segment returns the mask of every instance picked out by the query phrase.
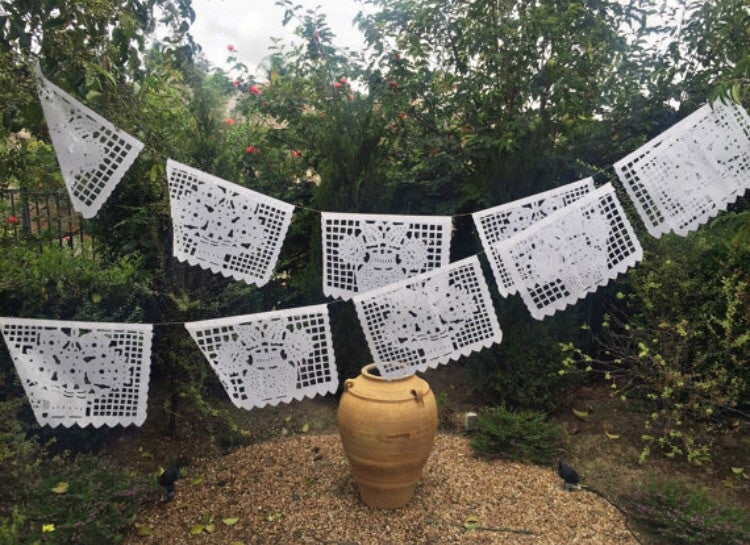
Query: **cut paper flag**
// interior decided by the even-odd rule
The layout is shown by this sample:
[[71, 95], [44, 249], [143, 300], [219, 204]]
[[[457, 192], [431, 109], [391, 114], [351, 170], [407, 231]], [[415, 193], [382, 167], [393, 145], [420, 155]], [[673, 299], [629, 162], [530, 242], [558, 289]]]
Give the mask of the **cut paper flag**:
[[262, 286], [270, 280], [292, 217], [294, 206], [169, 159], [167, 166], [167, 172], [173, 228], [173, 253], [177, 259], [247, 283]]
[[241, 408], [249, 409], [335, 392], [339, 386], [331, 337], [327, 305], [317, 305], [263, 313], [188, 323], [184, 325], [211, 365], [234, 404]]
[[374, 215], [321, 212], [321, 226], [323, 241], [323, 290], [325, 295], [349, 300], [353, 295], [387, 285], [446, 265], [449, 260], [452, 217], [438, 216]]
[[87, 107], [45, 78], [37, 65], [35, 73], [38, 94], [43, 110], [50, 136], [73, 207], [86, 219], [96, 215], [139, 154], [143, 147], [142, 143]]
[[502, 335], [478, 258], [473, 256], [416, 277], [354, 296], [353, 300], [372, 355], [382, 376], [391, 379], [427, 369], [501, 342]]
[[534, 318], [541, 319], [577, 302], [580, 298], [606, 284], [642, 259], [642, 249], [610, 183], [606, 184], [512, 237], [492, 245], [510, 271], [514, 284]]
[[614, 165], [615, 170], [650, 234], [657, 238], [670, 231], [682, 236], [697, 228], [731, 204], [750, 187], [750, 118], [740, 105], [716, 102], [713, 106], [705, 105]]
[[510, 274], [493, 245], [520, 232], [559, 209], [566, 206], [593, 191], [595, 187], [592, 177], [581, 180], [518, 200], [473, 213], [472, 216], [482, 244], [491, 266], [500, 294], [506, 296], [517, 293]]
[[85, 322], [0, 318], [0, 327], [8, 349], [39, 425], [88, 426], [142, 425], [146, 418], [151, 352], [152, 326], [148, 324]]

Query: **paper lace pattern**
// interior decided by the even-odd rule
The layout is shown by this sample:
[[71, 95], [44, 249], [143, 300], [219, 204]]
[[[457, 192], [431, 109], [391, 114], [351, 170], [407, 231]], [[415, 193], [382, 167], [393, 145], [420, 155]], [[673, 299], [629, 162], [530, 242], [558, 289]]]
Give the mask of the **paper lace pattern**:
[[316, 395], [336, 392], [338, 381], [332, 344], [327, 305], [319, 305], [184, 324], [218, 376], [223, 386], [235, 405], [247, 409], [297, 400]]
[[642, 249], [627, 219], [611, 184], [607, 184], [510, 238], [494, 244], [494, 248], [508, 267], [514, 283], [534, 318], [541, 319], [562, 309], [607, 283], [642, 259]]
[[77, 322], [0, 318], [0, 328], [38, 423], [44, 425], [69, 427], [76, 424], [82, 427], [89, 425], [96, 427], [134, 424], [140, 426], [145, 421], [146, 415], [151, 350], [152, 326], [144, 324]]
[[322, 212], [321, 219], [323, 243], [323, 292], [328, 296], [349, 299], [357, 293], [364, 292], [396, 282], [441, 267], [449, 262], [450, 242], [452, 218], [435, 216], [369, 215]]
[[84, 105], [45, 78], [37, 66], [36, 73], [37, 90], [52, 142], [73, 207], [86, 218], [94, 217], [142, 150], [143, 144]]
[[247, 283], [262, 286], [270, 280], [292, 217], [293, 205], [272, 198], [169, 159], [167, 170], [173, 228], [173, 253], [177, 259]]
[[390, 379], [427, 369], [500, 342], [502, 335], [478, 258], [474, 256], [407, 280], [354, 296], [353, 300], [373, 358], [383, 376]]
[[500, 256], [494, 249], [493, 245], [518, 233], [557, 210], [577, 200], [594, 190], [593, 178], [586, 178], [560, 187], [501, 205], [473, 213], [472, 216], [482, 244], [489, 261], [500, 293], [504, 296], [516, 293], [511, 274], [503, 263]]
[[750, 187], [750, 118], [740, 105], [715, 103], [712, 107], [707, 104], [615, 164], [615, 169], [650, 234], [657, 238], [670, 231], [684, 236], [723, 210]]

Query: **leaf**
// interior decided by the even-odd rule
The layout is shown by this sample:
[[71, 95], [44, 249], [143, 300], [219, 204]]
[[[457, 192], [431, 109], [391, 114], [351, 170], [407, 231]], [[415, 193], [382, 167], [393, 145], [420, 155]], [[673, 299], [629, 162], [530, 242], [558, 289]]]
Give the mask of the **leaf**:
[[611, 433], [605, 430], [605, 433], [607, 437], [611, 440], [616, 440], [620, 438], [622, 436], [619, 434]]
[[222, 519], [222, 523], [227, 526], [232, 526], [238, 522], [240, 518], [234, 517], [228, 517], [230, 518], [226, 518]]
[[198, 476], [191, 480], [191, 485], [196, 486], [197, 486], [203, 483], [204, 479], [202, 476]]
[[192, 527], [190, 531], [190, 534], [194, 535], [198, 535], [204, 532], [204, 525], [198, 524]]
[[473, 515], [469, 515], [463, 523], [464, 528], [468, 531], [472, 531], [476, 529], [479, 525], [479, 518]]
[[737, 475], [741, 475], [744, 471], [744, 467], [731, 467], [731, 470], [733, 474]]
[[245, 545], [245, 543], [240, 541], [234, 541], [229, 544], [231, 545]]
[[309, 423], [305, 423], [303, 426], [301, 431], [304, 433], [308, 432], [310, 428], [310, 427]]
[[291, 421], [292, 417], [293, 416], [289, 415], [285, 417], [284, 420], [285, 423], [289, 423]]
[[581, 411], [573, 408], [572, 411], [573, 413], [578, 419], [586, 421], [588, 419], [589, 413], [586, 411]]
[[58, 482], [55, 486], [51, 488], [51, 491], [56, 494], [63, 494], [67, 492], [69, 487], [69, 483], [65, 482]]
[[55, 530], [55, 525], [53, 524], [44, 524], [42, 527], [42, 532], [45, 533], [54, 532]]
[[214, 532], [215, 530], [215, 524], [211, 523], [209, 524], [207, 524], [204, 529], [209, 534]]
[[145, 524], [141, 524], [136, 522], [134, 525], [137, 530], [137, 535], [140, 536], [151, 536], [152, 534], [152, 529], [149, 525]]

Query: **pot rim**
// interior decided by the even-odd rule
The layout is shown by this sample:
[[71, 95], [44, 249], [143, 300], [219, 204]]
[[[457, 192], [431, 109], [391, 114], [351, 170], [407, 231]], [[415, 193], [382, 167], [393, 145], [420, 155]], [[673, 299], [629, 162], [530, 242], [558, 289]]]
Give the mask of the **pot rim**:
[[375, 369], [378, 365], [375, 363], [371, 363], [364, 366], [361, 370], [361, 374], [369, 379], [377, 381], [389, 382], [393, 383], [394, 382], [403, 381], [415, 376], [414, 374], [405, 375], [397, 378], [389, 379], [385, 377], [371, 374], [369, 370]]

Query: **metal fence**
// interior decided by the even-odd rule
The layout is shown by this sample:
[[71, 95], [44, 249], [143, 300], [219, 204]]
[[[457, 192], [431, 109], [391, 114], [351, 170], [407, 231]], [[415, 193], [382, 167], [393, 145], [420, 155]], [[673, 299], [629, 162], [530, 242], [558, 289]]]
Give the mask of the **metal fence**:
[[0, 212], [2, 216], [2, 226], [0, 226], [0, 238], [5, 242], [26, 242], [41, 249], [46, 245], [56, 245], [73, 250], [91, 249], [91, 236], [86, 231], [84, 218], [72, 208], [69, 197], [65, 191], [43, 192], [35, 192], [24, 189], [0, 189]]

